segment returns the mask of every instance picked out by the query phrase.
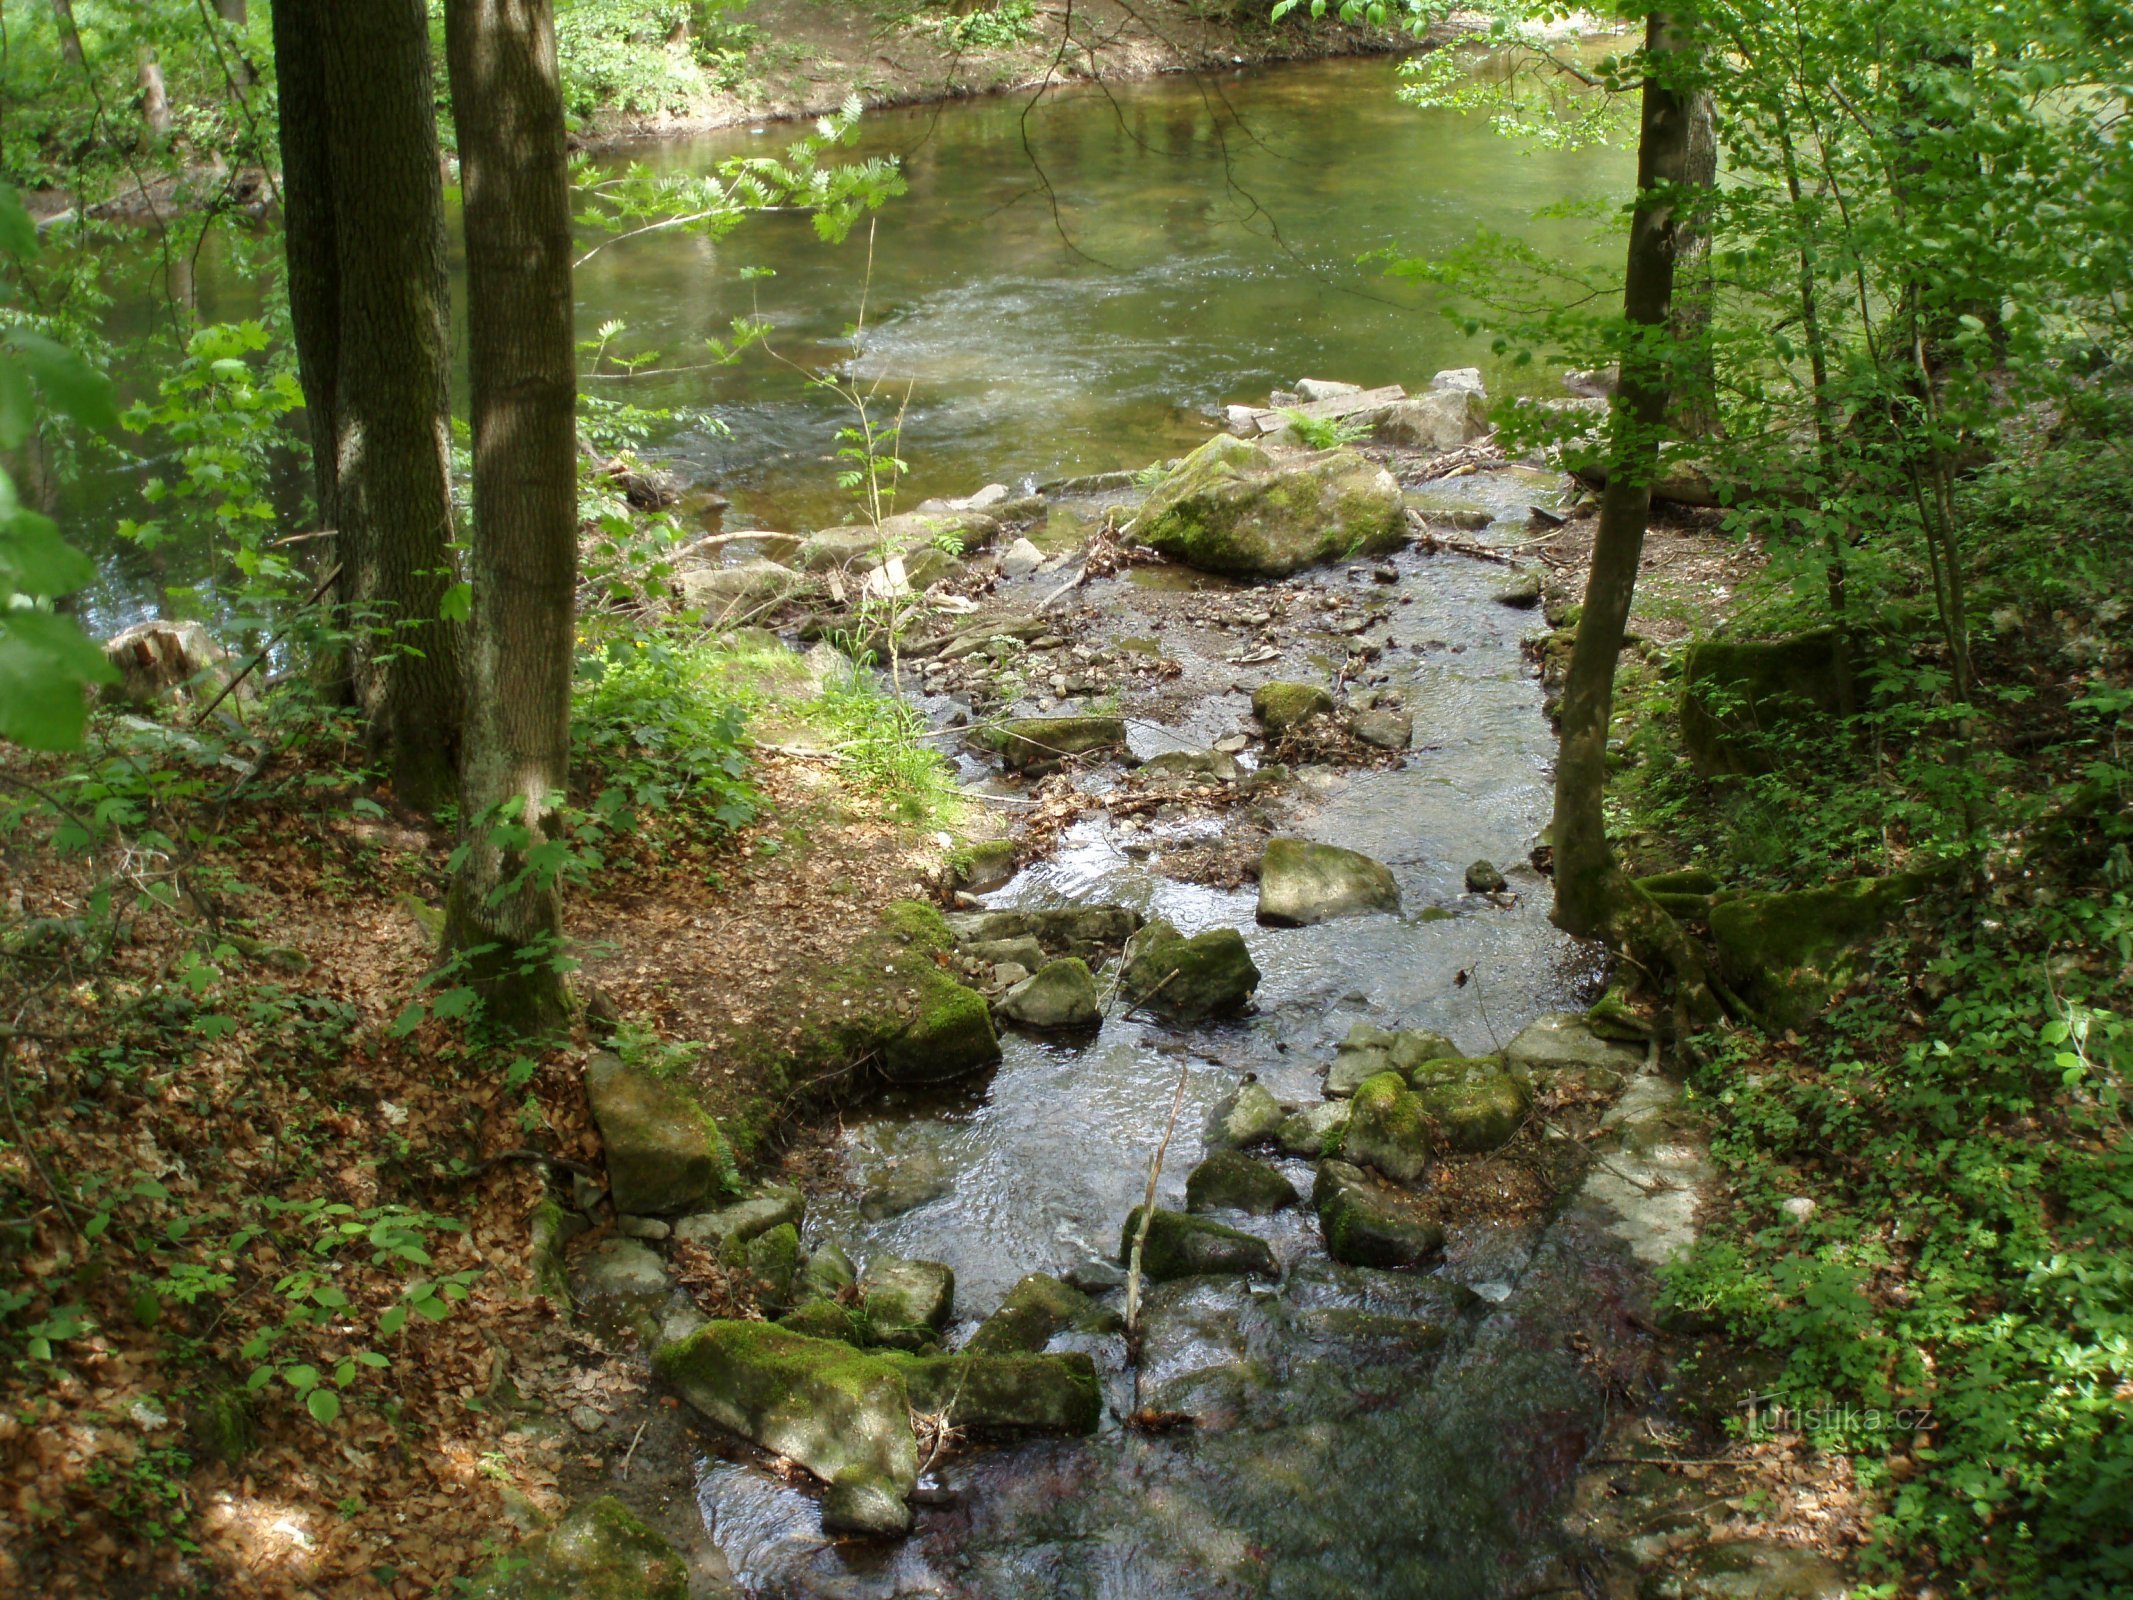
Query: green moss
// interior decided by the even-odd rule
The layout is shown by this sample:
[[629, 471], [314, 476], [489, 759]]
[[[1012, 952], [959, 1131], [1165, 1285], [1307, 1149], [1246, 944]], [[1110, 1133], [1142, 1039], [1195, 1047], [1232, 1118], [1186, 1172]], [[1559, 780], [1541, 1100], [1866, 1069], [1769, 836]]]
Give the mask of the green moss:
[[865, 1342], [865, 1328], [847, 1307], [832, 1299], [816, 1298], [808, 1301], [778, 1319], [778, 1325], [793, 1333], [817, 1339], [840, 1341], [859, 1346]]
[[1259, 686], [1252, 694], [1252, 708], [1269, 734], [1278, 736], [1299, 725], [1311, 717], [1331, 712], [1335, 705], [1334, 697], [1321, 686], [1294, 682], [1272, 681]]
[[1092, 1358], [1082, 1351], [1051, 1355], [958, 1354], [919, 1356], [884, 1351], [879, 1358], [901, 1373], [916, 1411], [944, 1415], [956, 1426], [983, 1431], [1034, 1431], [1083, 1434], [1094, 1432], [1102, 1414], [1102, 1397]]
[[1722, 975], [1778, 1028], [1797, 1028], [1813, 1017], [1849, 974], [1852, 955], [1879, 934], [1930, 881], [1923, 874], [1898, 874], [1887, 877], [1858, 879], [1803, 891], [1742, 894], [1711, 905], [1709, 919]]
[[612, 1496], [603, 1496], [579, 1506], [557, 1526], [526, 1541], [472, 1590], [477, 1600], [687, 1600], [689, 1585], [686, 1564], [668, 1543]]
[[800, 1260], [799, 1232], [793, 1223], [785, 1223], [749, 1240], [745, 1248], [745, 1269], [757, 1283], [766, 1306], [778, 1307], [790, 1303]]
[[1439, 1061], [1424, 1068], [1416, 1077], [1417, 1100], [1441, 1141], [1450, 1148], [1471, 1154], [1498, 1149], [1519, 1131], [1531, 1107], [1526, 1089], [1506, 1070], [1500, 1057], [1490, 1056], [1467, 1061]]
[[1089, 1296], [1058, 1279], [1045, 1274], [1032, 1273], [1019, 1280], [995, 1313], [986, 1319], [964, 1348], [968, 1354], [1002, 1355], [1040, 1352], [1054, 1335], [1068, 1329], [1092, 1333], [1115, 1332], [1123, 1325], [1118, 1315]]
[[1300, 1198], [1289, 1180], [1271, 1166], [1234, 1150], [1215, 1150], [1189, 1174], [1186, 1187], [1187, 1211], [1234, 1210], [1257, 1216], [1268, 1215], [1298, 1202]]
[[546, 1295], [559, 1307], [569, 1307], [568, 1275], [563, 1257], [566, 1229], [564, 1209], [554, 1195], [545, 1195], [536, 1205], [529, 1220], [531, 1240], [530, 1257], [535, 1291]]
[[[1275, 1275], [1275, 1261], [1267, 1244], [1255, 1236], [1197, 1216], [1157, 1209], [1153, 1214], [1142, 1256], [1142, 1273], [1150, 1281], [1158, 1282], [1193, 1276], [1217, 1274]], [[1134, 1240], [1140, 1225], [1141, 1207], [1135, 1207], [1122, 1228], [1119, 1264], [1130, 1267]]]
[[188, 1436], [200, 1454], [226, 1465], [234, 1465], [249, 1453], [256, 1441], [256, 1420], [251, 1393], [239, 1385], [227, 1384], [214, 1386], [205, 1391], [192, 1406], [188, 1420]]
[[1821, 629], [1780, 641], [1698, 641], [1685, 656], [1679, 714], [1683, 743], [1698, 773], [1705, 775], [1769, 771], [1776, 759], [1777, 743], [1786, 734], [1839, 711], [1844, 689], [1840, 638], [1834, 629]]
[[1411, 1200], [1373, 1184], [1365, 1173], [1349, 1162], [1325, 1159], [1320, 1165], [1312, 1196], [1329, 1252], [1336, 1260], [1353, 1265], [1389, 1268], [1424, 1266], [1442, 1253], [1443, 1227], [1417, 1213]]
[[1421, 1103], [1398, 1073], [1388, 1071], [1364, 1080], [1355, 1092], [1350, 1120], [1341, 1144], [1342, 1158], [1353, 1165], [1373, 1167], [1399, 1183], [1415, 1183], [1426, 1171], [1430, 1153], [1429, 1123]]
[[1188, 940], [1168, 921], [1157, 920], [1135, 934], [1126, 949], [1122, 988], [1131, 1001], [1163, 1015], [1187, 1020], [1237, 1013], [1248, 1003], [1260, 976], [1240, 933], [1231, 927], [1208, 929]]

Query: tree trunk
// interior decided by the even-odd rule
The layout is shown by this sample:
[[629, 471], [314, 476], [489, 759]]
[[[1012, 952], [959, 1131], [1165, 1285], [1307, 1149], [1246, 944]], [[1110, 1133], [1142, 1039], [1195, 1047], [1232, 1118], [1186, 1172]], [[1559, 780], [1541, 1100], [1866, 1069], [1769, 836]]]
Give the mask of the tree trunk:
[[473, 599], [462, 793], [463, 849], [448, 908], [446, 942], [470, 957], [493, 1024], [523, 1034], [551, 1025], [567, 1014], [568, 998], [560, 968], [561, 895], [553, 872], [528, 871], [527, 846], [554, 835], [567, 778], [576, 566], [575, 393], [570, 231], [564, 121], [549, 0], [450, 0], [446, 16], [448, 68], [462, 159], [474, 467]]
[[[1675, 286], [1670, 316], [1680, 355], [1671, 389], [1671, 426], [1684, 439], [1710, 438], [1718, 434], [1720, 423], [1711, 327], [1716, 286], [1710, 258], [1710, 205], [1689, 205], [1676, 228]], [[1686, 156], [1682, 182], [1701, 196], [1715, 197], [1719, 157], [1713, 95], [1702, 89], [1688, 95]]]
[[454, 797], [463, 698], [460, 630], [440, 614], [455, 577], [451, 546], [448, 282], [428, 30], [423, 0], [283, 0], [274, 7], [292, 317], [311, 433], [321, 523], [336, 530], [341, 618], [351, 631], [345, 671], [373, 743], [403, 801], [430, 810]]
[[215, 9], [219, 17], [224, 21], [240, 28], [246, 26], [248, 19], [247, 0], [215, 0]]
[[143, 47], [139, 59], [138, 77], [143, 128], [141, 146], [143, 153], [152, 153], [168, 143], [172, 127], [172, 114], [162, 69], [153, 48]]
[[1674, 14], [1654, 11], [1648, 19], [1637, 184], [1625, 278], [1624, 311], [1628, 327], [1610, 419], [1609, 464], [1584, 602], [1565, 683], [1553, 829], [1557, 925], [1576, 936], [1597, 936], [1652, 954], [1674, 970], [1691, 1014], [1708, 1015], [1713, 1009], [1701, 958], [1680, 928], [1614, 862], [1606, 835], [1604, 795], [1614, 676], [1634, 592], [1678, 349], [1670, 319], [1683, 188], [1689, 182], [1690, 92], [1683, 86], [1688, 49]]
[[77, 68], [84, 63], [84, 54], [78, 26], [73, 11], [71, 0], [50, 0], [56, 23], [63, 61]]

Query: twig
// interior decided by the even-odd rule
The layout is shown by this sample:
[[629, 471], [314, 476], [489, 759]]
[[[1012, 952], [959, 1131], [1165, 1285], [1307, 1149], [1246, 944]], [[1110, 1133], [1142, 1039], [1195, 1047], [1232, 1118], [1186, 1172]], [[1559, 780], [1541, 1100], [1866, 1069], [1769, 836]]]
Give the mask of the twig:
[[620, 1467], [620, 1477], [626, 1481], [629, 1476], [630, 1468], [637, 1446], [648, 1426], [650, 1418], [646, 1418], [640, 1423], [626, 1452]]
[[197, 727], [261, 664], [294, 624], [296, 616], [316, 603], [340, 576], [343, 564], [337, 562], [319, 583], [310, 596], [282, 627], [273, 634], [256, 654], [193, 719], [193, 725]]
[[1144, 1202], [1130, 1255], [1126, 1291], [1126, 1334], [1135, 1351], [1135, 1404], [1139, 1404], [1137, 1356], [1143, 1252], [1150, 1229], [1162, 1165], [1175, 1127], [1189, 1073], [1190, 1056], [1182, 1063], [1164, 1132], [1151, 1160]]

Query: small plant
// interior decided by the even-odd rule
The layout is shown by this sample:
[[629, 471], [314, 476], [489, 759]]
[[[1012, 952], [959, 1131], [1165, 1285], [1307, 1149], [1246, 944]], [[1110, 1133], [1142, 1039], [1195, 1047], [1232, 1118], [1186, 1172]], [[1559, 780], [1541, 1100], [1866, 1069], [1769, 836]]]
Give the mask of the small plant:
[[1368, 437], [1371, 430], [1366, 426], [1343, 418], [1317, 418], [1297, 408], [1283, 408], [1279, 412], [1286, 424], [1306, 447], [1316, 450], [1346, 447]]

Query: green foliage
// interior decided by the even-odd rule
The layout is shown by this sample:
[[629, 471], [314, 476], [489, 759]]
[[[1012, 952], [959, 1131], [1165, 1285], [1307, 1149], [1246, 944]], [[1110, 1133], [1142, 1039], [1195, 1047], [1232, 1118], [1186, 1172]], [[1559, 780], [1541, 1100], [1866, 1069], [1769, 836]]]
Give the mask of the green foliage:
[[890, 802], [905, 821], [952, 820], [959, 802], [953, 765], [926, 741], [930, 731], [922, 714], [904, 698], [886, 690], [864, 661], [856, 661], [825, 684], [814, 720], [839, 737], [839, 767], [857, 786]]
[[[65, 542], [53, 520], [21, 504], [12, 476], [0, 465], [0, 737], [38, 748], [65, 749], [79, 745], [84, 721], [82, 687], [113, 680], [117, 674], [71, 620], [54, 612], [53, 602], [91, 583], [95, 575], [91, 561]], [[13, 314], [15, 278], [12, 270], [0, 278], [0, 462], [22, 447], [52, 417], [89, 428], [110, 428], [116, 421], [109, 382], [72, 352]], [[0, 183], [0, 267], [10, 267], [36, 254], [38, 236], [13, 189]]]
[[1286, 408], [1279, 412], [1286, 424], [1306, 447], [1316, 450], [1346, 447], [1368, 437], [1371, 431], [1369, 427], [1347, 419], [1314, 417], [1296, 408]]
[[627, 811], [684, 814], [693, 825], [716, 834], [743, 826], [755, 816], [759, 798], [748, 779], [744, 711], [729, 686], [726, 656], [716, 641], [688, 641], [653, 633], [614, 643], [601, 653], [582, 658], [573, 711], [573, 756], [599, 815], [617, 817]]
[[960, 54], [1012, 48], [1042, 34], [1042, 26], [1033, 0], [1001, 0], [995, 5], [954, 15], [920, 18], [917, 25], [937, 33], [949, 47]]
[[555, 9], [555, 31], [565, 107], [571, 118], [582, 120], [603, 109], [643, 114], [687, 111], [700, 84], [691, 55], [682, 41], [697, 9], [689, 0], [560, 0]]

